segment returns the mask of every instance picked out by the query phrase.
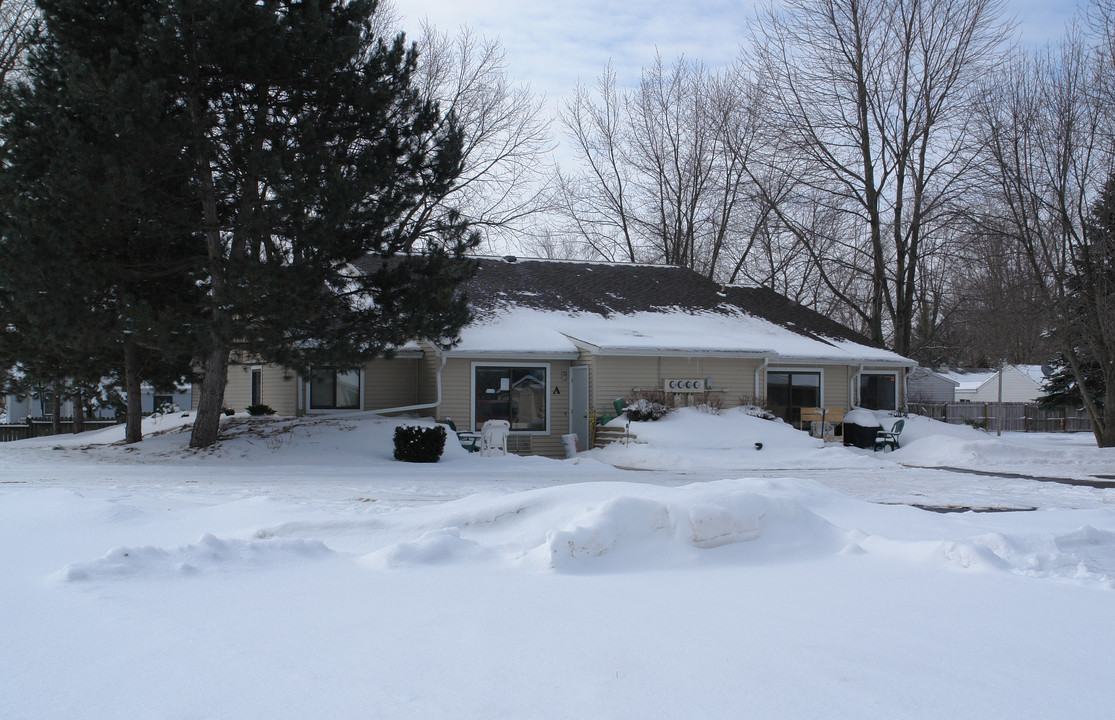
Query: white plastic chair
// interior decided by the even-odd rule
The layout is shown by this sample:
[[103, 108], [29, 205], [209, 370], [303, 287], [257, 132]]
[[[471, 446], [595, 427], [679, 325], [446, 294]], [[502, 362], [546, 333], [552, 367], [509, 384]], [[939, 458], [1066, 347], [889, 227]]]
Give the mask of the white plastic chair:
[[510, 430], [510, 422], [506, 420], [488, 420], [481, 426], [481, 447], [480, 452], [482, 456], [490, 456], [493, 450], [500, 450], [503, 455], [507, 455], [507, 440]]

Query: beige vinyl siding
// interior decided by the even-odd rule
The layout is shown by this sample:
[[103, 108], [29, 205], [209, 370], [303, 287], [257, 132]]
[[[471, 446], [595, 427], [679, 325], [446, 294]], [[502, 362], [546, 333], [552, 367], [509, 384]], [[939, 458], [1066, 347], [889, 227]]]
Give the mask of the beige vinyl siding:
[[452, 418], [459, 432], [472, 430], [470, 414], [471, 383], [470, 376], [471, 360], [452, 358], [448, 359], [442, 372], [442, 402], [437, 411], [437, 419], [442, 422], [447, 418]]
[[[278, 415], [297, 415], [297, 401], [298, 385], [294, 371], [270, 364], [264, 364], [262, 368], [262, 402], [275, 410]], [[251, 364], [238, 364], [229, 366], [228, 379], [225, 390], [223, 404], [239, 412], [245, 411], [251, 403]]]
[[364, 410], [373, 410], [414, 405], [419, 403], [419, 382], [420, 360], [416, 358], [397, 358], [387, 359], [379, 358], [366, 363], [364, 370]]
[[[431, 345], [423, 344], [424, 356], [418, 361], [417, 376], [417, 402], [424, 404], [437, 402], [437, 376], [441, 363], [441, 359], [436, 353], [436, 349]], [[439, 408], [438, 417], [443, 416]]]
[[823, 407], [835, 409], [851, 409], [850, 383], [851, 376], [859, 369], [845, 366], [822, 365], [824, 388]]
[[[739, 405], [744, 398], [750, 400], [755, 392], [755, 373], [762, 363], [758, 360], [735, 358], [611, 356], [599, 356], [591, 367], [591, 381], [590, 396], [595, 407], [604, 412], [610, 412], [615, 398], [631, 399], [635, 391], [662, 391], [666, 379], [712, 379], [712, 392], [722, 397], [725, 408]], [[677, 400], [684, 405], [689, 396], [678, 393]], [[765, 391], [765, 379], [761, 387]]]

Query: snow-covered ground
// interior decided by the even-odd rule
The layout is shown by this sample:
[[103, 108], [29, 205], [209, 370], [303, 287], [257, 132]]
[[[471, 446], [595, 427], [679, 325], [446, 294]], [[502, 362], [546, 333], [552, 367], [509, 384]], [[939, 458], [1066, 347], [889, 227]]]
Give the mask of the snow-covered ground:
[[[363, 414], [312, 420], [228, 418], [218, 449], [187, 451], [189, 416], [152, 419], [139, 446], [120, 445], [123, 429], [0, 444], [0, 718], [1108, 718], [1115, 698], [1115, 488], [1115, 451], [1096, 449], [1089, 435], [991, 435], [917, 418], [907, 419], [901, 450], [884, 454], [823, 444], [787, 427], [729, 410], [718, 417], [682, 410], [657, 423], [632, 424], [637, 440], [563, 460], [468, 455], [453, 442], [437, 465], [405, 465], [390, 458], [394, 421]], [[1001, 512], [934, 512], [917, 507]]]

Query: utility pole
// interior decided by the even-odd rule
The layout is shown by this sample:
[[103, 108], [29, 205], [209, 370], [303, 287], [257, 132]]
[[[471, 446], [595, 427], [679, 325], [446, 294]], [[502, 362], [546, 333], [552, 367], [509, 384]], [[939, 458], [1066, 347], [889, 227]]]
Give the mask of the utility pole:
[[1005, 366], [1005, 360], [1001, 359], [998, 375], [998, 398], [996, 414], [997, 414], [997, 436], [1001, 438], [1003, 420], [1002, 416], [1003, 388], [1003, 373]]

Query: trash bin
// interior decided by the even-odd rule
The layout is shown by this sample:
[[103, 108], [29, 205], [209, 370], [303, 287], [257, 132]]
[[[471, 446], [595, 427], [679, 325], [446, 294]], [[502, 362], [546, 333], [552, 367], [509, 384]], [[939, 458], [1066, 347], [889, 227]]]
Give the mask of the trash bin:
[[577, 434], [566, 434], [561, 436], [565, 458], [567, 459], [575, 457], [578, 451], [577, 448]]
[[877, 432], [883, 427], [872, 411], [860, 409], [855, 409], [844, 415], [843, 431], [844, 445], [862, 448], [873, 448]]

